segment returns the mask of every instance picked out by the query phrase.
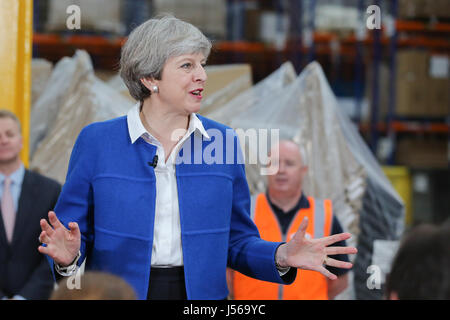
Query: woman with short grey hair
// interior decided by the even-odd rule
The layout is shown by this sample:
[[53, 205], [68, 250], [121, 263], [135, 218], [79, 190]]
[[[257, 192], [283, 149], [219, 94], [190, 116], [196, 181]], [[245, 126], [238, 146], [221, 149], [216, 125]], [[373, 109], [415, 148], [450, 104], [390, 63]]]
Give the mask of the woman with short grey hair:
[[[231, 138], [233, 143], [223, 143], [232, 129], [197, 114], [200, 109], [203, 91], [207, 77], [204, 67], [211, 48], [211, 42], [194, 26], [170, 16], [164, 16], [146, 21], [132, 32], [122, 50], [120, 73], [133, 97], [139, 102], [125, 116], [103, 122], [90, 124], [81, 131], [73, 148], [65, 184], [54, 211], [49, 212], [49, 223], [41, 219], [40, 252], [48, 255], [55, 277], [72, 275], [86, 257], [86, 270], [101, 270], [120, 276], [133, 286], [139, 299], [225, 299], [228, 294], [226, 279], [227, 266], [251, 277], [282, 284], [289, 284], [295, 279], [297, 268], [316, 270], [333, 279], [337, 277], [324, 268], [325, 264], [349, 269], [352, 264], [327, 258], [328, 254], [349, 254], [357, 252], [355, 248], [326, 248], [329, 244], [349, 238], [350, 234], [341, 234], [319, 239], [308, 239], [304, 236], [308, 222], [304, 221], [293, 239], [286, 243], [262, 241], [250, 217], [250, 195], [240, 154], [240, 144], [234, 131]], [[214, 162], [203, 157], [215, 153]]]
[[149, 20], [133, 30], [122, 49], [120, 75], [128, 88], [132, 97], [138, 101], [142, 101], [151, 95], [151, 91], [146, 88], [141, 82], [141, 78], [152, 78], [160, 80], [163, 67], [165, 63], [170, 57], [179, 56], [183, 54], [202, 53], [206, 59], [209, 55], [211, 48], [211, 43], [203, 34], [200, 30], [193, 25], [180, 20], [172, 16], [164, 16], [155, 23], [155, 19]]

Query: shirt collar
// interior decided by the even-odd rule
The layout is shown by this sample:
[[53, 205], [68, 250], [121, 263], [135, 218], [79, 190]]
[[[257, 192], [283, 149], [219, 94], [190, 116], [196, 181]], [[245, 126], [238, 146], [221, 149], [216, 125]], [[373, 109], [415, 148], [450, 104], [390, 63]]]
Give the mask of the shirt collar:
[[[140, 108], [140, 103], [137, 103], [134, 107], [129, 110], [127, 114], [127, 119], [128, 129], [131, 141], [133, 143], [140, 137], [145, 134], [147, 134], [152, 142], [153, 140], [157, 141], [145, 128], [139, 116]], [[197, 130], [206, 138], [210, 140], [210, 138], [201, 121], [195, 113], [191, 113], [189, 119], [188, 135]]]
[[[20, 167], [9, 176], [13, 184], [17, 185], [21, 185], [22, 183], [25, 172], [25, 168], [23, 164], [21, 164]], [[6, 176], [2, 173], [0, 173], [0, 179], [2, 185], [4, 181]]]
[[306, 209], [310, 208], [310, 204], [308, 199], [302, 191], [302, 193], [300, 198], [296, 205], [291, 209], [287, 212], [285, 212], [271, 201], [267, 190], [266, 194], [266, 198], [267, 198], [269, 203], [275, 211], [286, 213], [291, 213], [299, 211], [301, 209]]
[[310, 204], [308, 199], [303, 192], [302, 194], [298, 204], [297, 205], [299, 210], [301, 209], [305, 209], [310, 208]]
[[195, 113], [191, 113], [190, 117], [189, 126], [189, 131], [194, 132], [192, 131], [198, 130], [205, 138], [209, 140], [210, 138], [210, 137], [204, 127], [202, 122], [201, 121], [197, 116]]

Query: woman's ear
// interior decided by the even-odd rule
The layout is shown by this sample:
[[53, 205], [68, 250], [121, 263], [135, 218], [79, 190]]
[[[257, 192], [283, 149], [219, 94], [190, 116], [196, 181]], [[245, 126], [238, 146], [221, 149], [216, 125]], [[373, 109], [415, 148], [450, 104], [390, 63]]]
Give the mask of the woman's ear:
[[141, 78], [140, 80], [143, 85], [152, 93], [155, 93], [153, 94], [159, 93], [159, 88], [156, 81], [152, 79], [146, 78]]
[[152, 87], [156, 84], [154, 83], [153, 83], [152, 79], [148, 78], [141, 78], [140, 80], [143, 85], [150, 91], [152, 91]]

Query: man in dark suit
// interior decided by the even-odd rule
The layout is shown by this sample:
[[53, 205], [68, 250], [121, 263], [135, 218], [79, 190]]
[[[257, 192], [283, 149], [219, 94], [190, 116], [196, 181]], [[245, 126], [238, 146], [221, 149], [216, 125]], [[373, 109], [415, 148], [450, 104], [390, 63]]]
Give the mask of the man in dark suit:
[[40, 244], [38, 239], [40, 232], [39, 221], [47, 216], [49, 210], [53, 210], [58, 198], [61, 188], [58, 182], [28, 170], [24, 166], [19, 156], [22, 146], [22, 138], [19, 119], [8, 110], [0, 110], [0, 199], [1, 203], [0, 228], [0, 299], [48, 299], [53, 287], [53, 280], [49, 266], [45, 257], [35, 249]]

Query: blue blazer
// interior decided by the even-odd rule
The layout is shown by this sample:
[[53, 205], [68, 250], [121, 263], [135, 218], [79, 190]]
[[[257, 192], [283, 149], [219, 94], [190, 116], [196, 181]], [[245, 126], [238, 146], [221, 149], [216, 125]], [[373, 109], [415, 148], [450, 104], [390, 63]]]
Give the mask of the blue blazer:
[[[71, 220], [78, 223], [82, 234], [81, 261], [86, 257], [86, 269], [109, 272], [124, 278], [136, 291], [139, 299], [146, 299], [150, 276], [156, 190], [154, 169], [149, 165], [156, 152], [156, 147], [139, 138], [133, 145], [130, 139], [126, 116], [110, 120], [91, 124], [81, 131], [72, 151], [66, 180], [54, 211], [66, 227]], [[274, 263], [275, 252], [280, 243], [268, 242], [260, 239], [257, 229], [250, 218], [250, 195], [245, 175], [244, 165], [237, 162], [241, 154], [238, 138], [230, 128], [206, 118], [199, 116], [206, 130], [213, 133], [208, 140], [195, 131], [184, 144], [177, 157], [185, 160], [176, 165], [176, 169], [186, 290], [188, 299], [224, 299], [228, 293], [226, 281], [226, 266], [230, 267], [246, 275], [271, 282], [284, 283]], [[219, 157], [217, 163], [207, 164], [203, 158], [199, 160], [199, 155], [205, 152]], [[232, 143], [226, 149], [225, 137], [231, 133]], [[219, 132], [223, 135], [223, 143], [220, 142]]]

